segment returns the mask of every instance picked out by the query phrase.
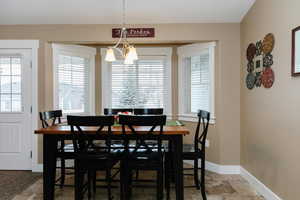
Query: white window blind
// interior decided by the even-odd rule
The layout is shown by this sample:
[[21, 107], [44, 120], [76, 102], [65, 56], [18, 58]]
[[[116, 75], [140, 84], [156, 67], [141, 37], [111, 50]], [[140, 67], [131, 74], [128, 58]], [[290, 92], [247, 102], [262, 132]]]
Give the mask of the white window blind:
[[57, 67], [58, 89], [57, 87], [58, 97], [59, 109], [61, 109], [66, 113], [83, 113], [88, 112], [89, 98], [89, 60], [81, 57], [74, 56], [70, 56], [61, 54], [59, 57], [59, 62]]
[[195, 113], [200, 109], [209, 111], [210, 109], [210, 84], [209, 63], [209, 52], [207, 51], [198, 56], [193, 56], [189, 59], [191, 59], [191, 63], [190, 68], [191, 66], [191, 72], [190, 77], [191, 75], [191, 80], [187, 86], [191, 91], [190, 102], [190, 112]]
[[196, 113], [200, 110], [205, 110], [211, 112], [212, 119], [214, 116], [214, 49], [215, 43], [204, 43], [198, 44], [186, 45], [178, 48], [179, 70], [178, 74], [179, 88], [179, 117], [183, 120], [196, 120], [197, 118]]
[[63, 110], [63, 113], [70, 114], [75, 113], [80, 114], [88, 114], [92, 112], [93, 92], [93, 81], [94, 53], [96, 52], [91, 51], [89, 56], [89, 52], [84, 52], [87, 47], [75, 46], [68, 46], [66, 47], [62, 45], [54, 46], [55, 83], [55, 108]]
[[123, 60], [118, 60], [114, 62], [110, 63], [105, 62], [105, 70], [103, 70], [105, 79], [103, 84], [104, 98], [106, 98], [104, 107], [121, 108], [164, 108], [166, 114], [170, 114], [171, 110], [171, 92], [170, 55], [160, 55], [160, 50], [156, 51], [154, 47], [150, 50], [145, 50], [137, 49], [139, 54], [139, 59], [132, 65], [125, 65]]

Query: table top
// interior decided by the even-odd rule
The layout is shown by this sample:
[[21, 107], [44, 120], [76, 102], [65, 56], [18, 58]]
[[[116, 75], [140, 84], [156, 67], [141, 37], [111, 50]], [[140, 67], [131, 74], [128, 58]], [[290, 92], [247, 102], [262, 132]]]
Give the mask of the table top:
[[[66, 135], [71, 134], [70, 126], [63, 124], [59, 125], [57, 125], [51, 126], [47, 128], [43, 128], [36, 130], [35, 129], [35, 134], [46, 135]], [[188, 135], [190, 130], [186, 128], [188, 127], [182, 126], [164, 126], [163, 133], [163, 135]], [[147, 134], [151, 127], [143, 126], [135, 126], [135, 131], [140, 134]], [[82, 130], [88, 134], [95, 134], [99, 127], [82, 127]], [[115, 134], [122, 134], [122, 127], [120, 126], [113, 126], [112, 129], [112, 133]], [[154, 133], [159, 133], [159, 127], [157, 127], [154, 131]], [[126, 131], [129, 135], [132, 131], [128, 128], [126, 128]], [[107, 128], [103, 128], [102, 132], [103, 131], [107, 131]]]

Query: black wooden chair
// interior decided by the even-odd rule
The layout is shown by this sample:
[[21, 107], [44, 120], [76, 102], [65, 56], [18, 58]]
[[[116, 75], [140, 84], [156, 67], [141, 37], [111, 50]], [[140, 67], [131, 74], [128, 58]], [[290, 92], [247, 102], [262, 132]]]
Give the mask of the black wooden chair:
[[[133, 112], [135, 116], [136, 115], [162, 115], [163, 113], [163, 108], [134, 108]], [[150, 141], [144, 141], [146, 142], [148, 146], [155, 145], [155, 142], [154, 144]], [[139, 176], [139, 172], [137, 169], [136, 174], [136, 181], [138, 181]], [[153, 180], [149, 180], [147, 181], [151, 181]]]
[[135, 108], [133, 111], [135, 115], [162, 115], [163, 113], [163, 108]]
[[[186, 175], [190, 175], [194, 176], [194, 180], [195, 186], [198, 190], [201, 189], [201, 192], [203, 200], [207, 199], [205, 191], [205, 146], [208, 130], [210, 118], [210, 113], [206, 111], [200, 110], [198, 112], [198, 122], [194, 138], [194, 144], [190, 145], [184, 145], [183, 154], [183, 160], [189, 160], [194, 161], [194, 167], [192, 168], [184, 168], [184, 170], [193, 170], [194, 174], [184, 174]], [[169, 200], [170, 184], [170, 178], [169, 174], [166, 174], [166, 180], [167, 194]], [[166, 165], [167, 165], [166, 169], [170, 169], [170, 161], [166, 161]], [[201, 167], [199, 168], [198, 164], [199, 158], [201, 161]], [[200, 181], [199, 180], [199, 169], [201, 170], [201, 174]]]
[[[129, 137], [125, 137], [125, 159], [121, 163], [121, 177], [123, 177], [122, 184], [124, 189], [124, 193], [129, 195], [127, 197], [131, 196], [133, 186], [132, 181], [133, 170], [144, 170], [157, 171], [157, 179], [156, 183], [157, 193], [157, 199], [161, 200], [163, 197], [164, 177], [163, 173], [164, 167], [164, 153], [161, 136], [163, 132], [163, 127], [166, 123], [166, 115], [149, 115], [145, 116], [125, 115], [120, 115], [119, 122], [122, 126], [122, 133], [126, 136], [128, 131], [133, 135], [136, 141], [136, 146], [129, 146], [130, 141]], [[135, 131], [136, 126], [149, 126], [147, 133], [141, 134]], [[148, 146], [144, 141], [150, 139], [157, 142], [155, 146]], [[154, 134], [153, 132], [156, 127], [159, 127], [159, 134]]]
[[[57, 157], [60, 161], [60, 166], [55, 167], [59, 169], [60, 169], [60, 177], [56, 179], [56, 183], [60, 182], [58, 183], [61, 188], [65, 186], [71, 186], [69, 185], [65, 185], [65, 179], [66, 175], [73, 174], [75, 173], [66, 173], [66, 169], [75, 169], [72, 167], [66, 167], [66, 160], [74, 160], [74, 158], [72, 154], [74, 152], [73, 145], [74, 144], [66, 144], [64, 139], [58, 141]], [[60, 110], [52, 110], [54, 111], [40, 112], [40, 119], [42, 123], [42, 128], [46, 128], [50, 126], [56, 125], [61, 123], [62, 111]]]
[[[113, 199], [111, 192], [111, 188], [112, 178], [111, 171], [114, 165], [118, 163], [120, 158], [117, 156], [121, 156], [111, 149], [111, 138], [112, 132], [111, 128], [114, 123], [114, 116], [67, 116], [68, 123], [71, 127], [71, 131], [73, 135], [73, 143], [75, 154], [75, 199], [79, 200], [83, 199], [85, 192], [88, 191], [88, 199], [92, 198], [91, 197], [91, 188], [92, 184], [95, 190], [96, 186], [95, 184], [96, 176], [96, 171], [106, 171], [106, 176], [108, 195], [109, 200]], [[94, 148], [95, 146], [90, 144], [90, 140], [86, 134], [85, 127], [95, 126], [98, 127], [96, 134], [105, 134], [105, 140], [106, 148]], [[84, 177], [86, 173], [88, 175], [88, 179], [87, 183], [84, 183]], [[102, 131], [106, 126], [108, 130], [107, 132]]]

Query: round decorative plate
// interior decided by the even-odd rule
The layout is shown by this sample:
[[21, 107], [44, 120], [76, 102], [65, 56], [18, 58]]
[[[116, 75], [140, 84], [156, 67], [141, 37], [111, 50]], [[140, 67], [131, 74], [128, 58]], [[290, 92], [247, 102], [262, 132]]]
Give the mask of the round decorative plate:
[[269, 53], [267, 54], [263, 57], [263, 66], [266, 67], [271, 67], [273, 64], [273, 55]]
[[247, 57], [248, 61], [252, 61], [256, 53], [256, 45], [252, 43], [250, 44], [249, 45], [247, 49]]
[[254, 62], [253, 61], [249, 61], [247, 65], [247, 70], [249, 73], [253, 71], [254, 69]]
[[247, 88], [251, 90], [255, 86], [256, 78], [254, 74], [252, 73], [248, 73], [247, 77], [246, 78], [246, 82]]
[[274, 47], [275, 42], [275, 38], [273, 34], [271, 33], [270, 33], [266, 35], [263, 41], [262, 46], [262, 50], [264, 54], [266, 54], [271, 53]]
[[271, 88], [274, 82], [275, 78], [273, 70], [270, 68], [265, 68], [265, 70], [263, 72], [261, 77], [263, 86], [266, 88]]

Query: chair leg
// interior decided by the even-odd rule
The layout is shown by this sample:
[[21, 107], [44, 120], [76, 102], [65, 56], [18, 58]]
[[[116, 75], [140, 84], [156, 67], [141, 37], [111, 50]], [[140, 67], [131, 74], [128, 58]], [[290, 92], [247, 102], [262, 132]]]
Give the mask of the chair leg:
[[167, 158], [165, 161], [165, 167], [164, 165], [165, 171], [164, 169], [165, 173], [165, 185], [166, 195], [166, 199], [169, 200], [170, 198], [170, 183], [171, 179], [170, 174], [170, 170], [171, 170], [169, 165], [169, 161]]
[[95, 171], [93, 171], [93, 190], [94, 196], [96, 193], [96, 186], [97, 172]]
[[63, 158], [60, 159], [61, 167], [61, 175], [60, 184], [60, 188], [64, 188], [63, 187], [65, 183], [65, 176], [66, 172], [64, 171], [66, 171], [65, 166], [65, 159]]
[[88, 200], [90, 200], [92, 195], [91, 194], [91, 187], [93, 178], [93, 174], [89, 169], [88, 172]]
[[128, 189], [130, 190], [128, 190], [129, 198], [133, 197], [132, 196], [132, 186], [133, 172], [131, 169], [128, 174], [128, 187], [129, 185]]
[[114, 199], [113, 198], [111, 194], [111, 181], [112, 183], [111, 178], [111, 169], [107, 169], [106, 172], [107, 185], [108, 193], [108, 199], [110, 200]]
[[201, 158], [201, 192], [203, 200], [207, 200], [205, 189], [205, 156], [202, 160]]
[[82, 188], [83, 184], [84, 174], [80, 169], [77, 162], [75, 160], [75, 200], [81, 200], [83, 199]]
[[162, 168], [158, 170], [157, 175], [157, 200], [162, 200], [163, 198], [163, 185], [164, 187], [163, 178], [163, 172]]
[[197, 189], [198, 190], [200, 190], [199, 175], [198, 167], [199, 169], [198, 164], [198, 159], [195, 159], [194, 162], [194, 182]]
[[136, 180], [138, 180], [139, 176], [139, 170], [136, 170]]

